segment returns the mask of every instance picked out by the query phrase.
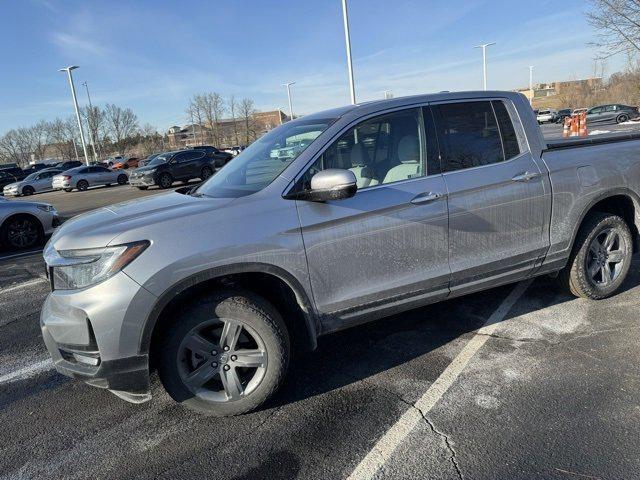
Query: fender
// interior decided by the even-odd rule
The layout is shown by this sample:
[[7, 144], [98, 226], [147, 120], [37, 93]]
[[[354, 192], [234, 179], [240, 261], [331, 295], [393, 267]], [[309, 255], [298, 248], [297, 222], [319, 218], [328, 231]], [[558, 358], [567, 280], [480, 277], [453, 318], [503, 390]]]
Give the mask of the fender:
[[150, 313], [146, 318], [139, 345], [139, 354], [144, 355], [149, 353], [153, 330], [162, 312], [172, 299], [187, 289], [200, 283], [227, 275], [243, 273], [266, 273], [277, 277], [288, 285], [294, 293], [304, 316], [308, 345], [312, 351], [317, 347], [317, 337], [320, 331], [320, 325], [312, 305], [306, 292], [298, 280], [287, 271], [279, 267], [269, 264], [254, 262], [227, 265], [205, 270], [181, 280], [164, 291], [159, 297]]
[[636, 249], [640, 240], [636, 234], [638, 233], [638, 214], [640, 211], [640, 196], [630, 189], [625, 187], [620, 187], [600, 193], [593, 198], [582, 211], [579, 218], [574, 227], [571, 239], [569, 253], [573, 250], [574, 243], [578, 232], [588, 212], [599, 202], [613, 196], [626, 196], [630, 198], [634, 205], [635, 209], [634, 227], [636, 228], [636, 232], [632, 232], [636, 238]]

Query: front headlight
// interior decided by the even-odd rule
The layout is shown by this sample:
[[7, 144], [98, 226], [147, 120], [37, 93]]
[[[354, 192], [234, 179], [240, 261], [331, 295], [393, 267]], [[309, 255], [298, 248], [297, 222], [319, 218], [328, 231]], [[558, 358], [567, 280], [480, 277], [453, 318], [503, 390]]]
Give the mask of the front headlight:
[[37, 208], [40, 210], [47, 212], [55, 212], [55, 208], [51, 205], [37, 205]]
[[53, 288], [64, 290], [84, 288], [101, 282], [111, 277], [124, 268], [142, 253], [149, 245], [148, 240], [103, 248], [61, 251], [57, 254], [64, 260], [52, 266]]
[[150, 175], [154, 174], [157, 170], [158, 169], [153, 169], [145, 171], [144, 170], [143, 175]]

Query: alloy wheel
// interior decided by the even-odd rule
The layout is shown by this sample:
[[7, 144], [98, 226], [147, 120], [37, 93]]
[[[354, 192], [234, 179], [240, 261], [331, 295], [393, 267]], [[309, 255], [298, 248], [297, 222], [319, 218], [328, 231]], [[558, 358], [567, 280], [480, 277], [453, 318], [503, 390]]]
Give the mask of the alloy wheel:
[[608, 228], [603, 230], [594, 237], [590, 244], [588, 253], [586, 257], [586, 263], [587, 275], [589, 279], [594, 285], [602, 287], [607, 287], [618, 278], [623, 270], [624, 263], [626, 260], [626, 249], [625, 240], [621, 234], [615, 228]]
[[232, 402], [248, 396], [258, 387], [265, 375], [267, 364], [267, 351], [264, 343], [255, 330], [235, 319], [224, 318], [210, 320], [195, 327], [185, 336], [178, 349], [178, 370], [182, 381], [194, 395], [208, 401], [217, 402]]
[[7, 239], [10, 245], [15, 248], [24, 248], [32, 246], [36, 244], [39, 238], [39, 232], [38, 225], [33, 220], [26, 218], [13, 220], [8, 226]]

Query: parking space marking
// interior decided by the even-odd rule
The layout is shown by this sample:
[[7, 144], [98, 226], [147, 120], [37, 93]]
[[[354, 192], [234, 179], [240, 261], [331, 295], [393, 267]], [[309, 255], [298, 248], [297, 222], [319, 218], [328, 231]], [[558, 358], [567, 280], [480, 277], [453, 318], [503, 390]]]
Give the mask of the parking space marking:
[[42, 372], [53, 369], [53, 364], [51, 358], [46, 358], [27, 367], [25, 367], [15, 371], [0, 375], [0, 385], [26, 379], [35, 376]]
[[35, 255], [43, 252], [43, 249], [39, 248], [41, 249], [32, 250], [13, 254], [4, 255], [0, 255], [0, 261], [11, 259], [26, 257], [31, 255]]
[[37, 278], [18, 284], [8, 287], [4, 288], [0, 288], [0, 296], [18, 290], [35, 285], [39, 283], [47, 282], [47, 279], [43, 277], [37, 277]]
[[424, 417], [437, 403], [452, 385], [465, 368], [470, 360], [484, 344], [497, 327], [498, 323], [503, 320], [510, 310], [531, 284], [532, 280], [528, 280], [519, 283], [509, 294], [442, 373], [431, 385], [419, 400], [414, 404], [415, 408], [410, 408], [400, 418], [379, 440], [349, 476], [347, 480], [367, 480], [372, 479], [391, 457], [394, 452]]

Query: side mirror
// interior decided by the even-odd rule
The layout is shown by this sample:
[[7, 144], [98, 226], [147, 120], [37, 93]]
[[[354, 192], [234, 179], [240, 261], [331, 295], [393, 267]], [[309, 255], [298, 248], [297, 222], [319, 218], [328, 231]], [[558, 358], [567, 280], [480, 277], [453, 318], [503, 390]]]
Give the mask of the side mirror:
[[315, 174], [311, 179], [311, 189], [287, 196], [287, 198], [318, 202], [323, 202], [331, 200], [338, 200], [353, 197], [357, 191], [356, 177], [352, 171], [343, 169], [326, 169]]

